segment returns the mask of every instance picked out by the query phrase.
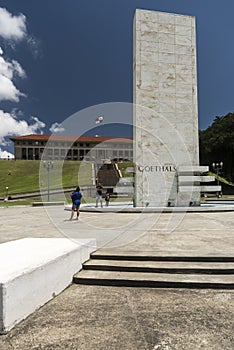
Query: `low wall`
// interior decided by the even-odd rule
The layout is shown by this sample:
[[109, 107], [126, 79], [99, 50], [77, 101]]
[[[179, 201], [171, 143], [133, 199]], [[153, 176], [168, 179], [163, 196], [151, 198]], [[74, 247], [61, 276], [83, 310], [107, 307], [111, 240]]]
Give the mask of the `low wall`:
[[72, 283], [73, 275], [81, 269], [84, 261], [88, 260], [91, 253], [96, 250], [96, 239], [71, 240], [64, 238], [26, 238], [0, 244], [0, 264], [1, 268], [0, 273], [0, 334], [6, 333], [15, 325], [66, 288], [66, 287]]

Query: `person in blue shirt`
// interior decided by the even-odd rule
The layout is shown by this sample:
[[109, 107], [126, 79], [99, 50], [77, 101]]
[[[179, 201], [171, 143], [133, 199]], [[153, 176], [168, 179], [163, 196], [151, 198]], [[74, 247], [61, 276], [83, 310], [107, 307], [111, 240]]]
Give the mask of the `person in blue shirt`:
[[71, 216], [69, 220], [71, 221], [73, 218], [75, 210], [77, 212], [77, 216], [76, 220], [78, 220], [80, 213], [80, 206], [81, 202], [82, 194], [80, 190], [80, 189], [79, 185], [74, 192], [73, 192], [71, 196], [72, 202], [72, 209]]

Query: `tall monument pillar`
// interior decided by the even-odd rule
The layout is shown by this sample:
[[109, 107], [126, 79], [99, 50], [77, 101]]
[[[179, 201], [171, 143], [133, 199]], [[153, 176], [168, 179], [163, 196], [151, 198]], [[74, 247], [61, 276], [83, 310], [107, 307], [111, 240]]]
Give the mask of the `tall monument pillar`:
[[206, 171], [208, 167], [199, 167], [198, 119], [197, 102], [196, 38], [195, 29], [195, 18], [190, 16], [143, 10], [136, 10], [134, 21], [134, 116], [133, 120], [134, 128], [135, 194], [135, 205], [142, 207], [178, 206], [199, 205], [200, 197], [200, 187], [199, 176], [202, 171]]

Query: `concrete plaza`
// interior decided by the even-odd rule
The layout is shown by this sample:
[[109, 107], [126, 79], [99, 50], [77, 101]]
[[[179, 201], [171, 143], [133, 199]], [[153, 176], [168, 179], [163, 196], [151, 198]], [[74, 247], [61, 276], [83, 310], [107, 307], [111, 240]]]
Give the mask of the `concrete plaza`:
[[[191, 349], [234, 349], [233, 329], [234, 291], [230, 290], [162, 289], [91, 286], [72, 284], [63, 292], [20, 323], [6, 335], [0, 336], [0, 350], [18, 349], [22, 350], [41, 349], [79, 349], [83, 350], [96, 349], [152, 350]], [[233, 211], [218, 212], [179, 213], [175, 214], [165, 213], [129, 213], [81, 212], [80, 220], [69, 222], [70, 213], [61, 206], [53, 206], [49, 210], [43, 207], [0, 207], [0, 243], [26, 237], [97, 238], [99, 248], [114, 250], [146, 253], [191, 254], [207, 256], [234, 256], [234, 215]]]

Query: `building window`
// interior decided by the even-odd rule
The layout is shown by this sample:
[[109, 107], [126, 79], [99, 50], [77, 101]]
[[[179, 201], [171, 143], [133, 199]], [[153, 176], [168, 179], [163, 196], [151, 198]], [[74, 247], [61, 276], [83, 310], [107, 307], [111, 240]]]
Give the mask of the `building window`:
[[69, 149], [67, 153], [67, 159], [71, 159], [71, 149]]
[[82, 160], [83, 160], [84, 156], [84, 150], [80, 150], [80, 154], [79, 159]]
[[52, 159], [53, 153], [53, 149], [47, 149], [47, 155], [49, 159]]
[[65, 158], [66, 154], [67, 150], [66, 152], [66, 149], [60, 149], [60, 152], [61, 158]]
[[26, 148], [22, 148], [22, 159], [25, 159], [26, 161], [27, 157], [27, 149]]
[[55, 159], [58, 159], [59, 157], [59, 149], [54, 149], [54, 155]]
[[29, 160], [33, 160], [34, 159], [33, 155], [34, 153], [33, 152], [33, 148], [28, 148], [28, 158]]
[[78, 157], [78, 151], [79, 150], [75, 149], [73, 151], [73, 159], [77, 159]]

